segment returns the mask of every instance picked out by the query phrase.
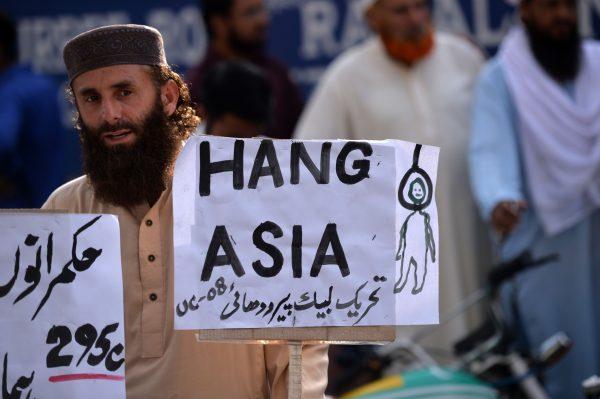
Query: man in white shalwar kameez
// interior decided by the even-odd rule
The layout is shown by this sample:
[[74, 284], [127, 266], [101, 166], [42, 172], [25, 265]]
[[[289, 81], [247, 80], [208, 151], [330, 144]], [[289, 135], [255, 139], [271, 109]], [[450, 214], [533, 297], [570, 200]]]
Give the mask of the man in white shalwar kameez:
[[506, 260], [528, 250], [534, 259], [557, 253], [558, 260], [518, 275], [513, 283], [505, 288], [513, 291], [510, 308], [518, 311], [516, 319], [531, 350], [535, 351], [550, 337], [561, 330], [570, 336], [574, 344], [569, 353], [545, 373], [545, 386], [551, 398], [582, 398], [581, 381], [600, 370], [600, 47], [597, 41], [581, 41], [578, 29], [576, 0], [521, 0], [520, 15], [523, 23], [512, 30], [504, 40], [496, 57], [483, 69], [477, 85], [473, 113], [470, 159], [473, 189], [483, 216], [497, 233], [500, 256]]
[[[302, 139], [383, 139], [392, 138], [441, 147], [436, 196], [439, 213], [440, 283], [440, 311], [442, 315], [477, 288], [485, 263], [490, 261], [485, 255], [485, 235], [480, 227], [467, 176], [467, 151], [470, 126], [470, 110], [476, 76], [484, 60], [480, 50], [463, 38], [435, 31], [431, 26], [428, 1], [424, 0], [371, 0], [366, 3], [365, 16], [368, 24], [377, 35], [341, 55], [327, 70], [300, 120], [295, 137]], [[436, 346], [447, 346], [471, 327], [466, 317], [459, 317], [432, 338]], [[399, 335], [406, 336], [409, 329], [403, 327], [398, 330]]]

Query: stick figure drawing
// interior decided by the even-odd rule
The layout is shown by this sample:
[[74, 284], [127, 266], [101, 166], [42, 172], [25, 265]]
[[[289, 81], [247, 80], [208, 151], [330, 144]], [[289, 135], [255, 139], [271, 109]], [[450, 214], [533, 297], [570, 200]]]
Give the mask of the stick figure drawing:
[[[427, 274], [427, 267], [429, 259], [433, 264], [436, 260], [436, 252], [435, 237], [431, 224], [431, 215], [424, 210], [431, 204], [433, 196], [433, 186], [429, 175], [418, 165], [420, 153], [422, 146], [417, 144], [414, 150], [412, 167], [406, 172], [400, 183], [398, 191], [398, 198], [401, 205], [412, 212], [406, 217], [399, 234], [399, 245], [395, 260], [400, 264], [399, 277], [394, 286], [394, 293], [401, 293], [408, 281], [412, 271], [413, 280], [412, 295], [419, 294], [423, 289]], [[425, 242], [425, 249], [423, 249], [419, 242]], [[424, 240], [420, 241], [422, 236]]]

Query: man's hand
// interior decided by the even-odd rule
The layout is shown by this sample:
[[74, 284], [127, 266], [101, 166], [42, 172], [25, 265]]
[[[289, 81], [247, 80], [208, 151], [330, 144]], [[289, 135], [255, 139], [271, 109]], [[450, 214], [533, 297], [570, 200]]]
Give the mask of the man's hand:
[[502, 238], [504, 238], [513, 231], [519, 222], [522, 211], [527, 208], [527, 203], [524, 201], [502, 201], [497, 204], [493, 210], [491, 216], [491, 223], [496, 232], [498, 232]]

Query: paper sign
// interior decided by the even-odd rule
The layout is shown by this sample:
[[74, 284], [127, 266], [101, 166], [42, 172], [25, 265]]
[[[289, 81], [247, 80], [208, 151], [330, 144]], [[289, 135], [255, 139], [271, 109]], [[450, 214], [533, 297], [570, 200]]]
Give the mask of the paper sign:
[[[206, 136], [191, 138], [177, 161], [173, 190], [174, 208], [175, 281], [175, 329], [201, 329], [396, 325], [398, 309], [395, 298], [406, 294], [398, 285], [400, 262], [395, 261], [403, 219], [415, 211], [402, 208], [398, 198], [398, 187], [403, 176], [412, 167], [414, 144], [391, 141], [303, 141], [256, 139], [239, 140]], [[429, 261], [425, 282], [418, 293], [410, 294], [426, 300], [409, 299], [419, 310], [430, 314], [429, 320], [437, 319], [437, 306], [429, 303], [430, 298], [437, 301], [437, 262]], [[432, 244], [437, 242], [437, 217], [434, 200], [430, 198], [427, 204], [429, 214], [426, 218], [417, 210], [419, 217], [427, 219]], [[436, 170], [437, 148], [419, 147], [427, 154], [423, 166], [429, 175]], [[435, 180], [430, 178], [431, 185], [423, 183], [421, 196], [432, 197]], [[406, 242], [426, 245], [411, 228]], [[408, 324], [412, 321], [403, 314], [399, 319]], [[417, 216], [412, 215], [411, 224], [418, 223]], [[411, 255], [419, 252], [410, 245]], [[410, 177], [411, 188], [418, 186]]]
[[417, 145], [408, 142], [392, 140], [397, 150], [396, 164], [397, 170], [397, 208], [396, 212], [397, 228], [395, 253], [396, 267], [396, 281], [394, 285], [394, 293], [396, 297], [396, 321], [398, 325], [422, 325], [439, 323], [439, 260], [438, 219], [435, 195], [439, 149], [436, 147]]
[[119, 227], [116, 217], [108, 215], [71, 215], [51, 213], [0, 213], [0, 329], [2, 336], [0, 343], [0, 368], [2, 372], [2, 399], [30, 398], [125, 398], [123, 304]]

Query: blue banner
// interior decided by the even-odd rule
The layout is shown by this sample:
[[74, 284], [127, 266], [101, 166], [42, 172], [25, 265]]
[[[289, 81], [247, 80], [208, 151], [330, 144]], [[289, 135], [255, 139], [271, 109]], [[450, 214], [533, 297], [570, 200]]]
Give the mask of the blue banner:
[[[97, 26], [119, 23], [139, 23], [154, 26], [163, 34], [167, 58], [182, 73], [202, 58], [207, 46], [207, 39], [198, 1], [188, 0], [105, 0], [101, 2], [62, 0], [39, 2], [30, 0], [9, 2], [1, 7], [18, 22], [20, 61], [31, 65], [35, 71], [54, 76], [61, 86], [58, 95], [64, 97], [65, 69], [62, 59], [62, 50], [66, 41], [77, 34]], [[359, 0], [267, 0], [271, 13], [269, 52], [289, 65], [292, 76], [300, 86], [304, 95], [308, 96], [324, 70], [333, 59], [347, 48], [363, 40], [369, 33], [362, 20]], [[468, 35], [491, 55], [494, 51], [515, 19], [515, 9], [510, 0], [433, 0], [433, 18], [437, 28]], [[580, 0], [578, 4], [581, 30], [584, 36], [597, 38], [600, 33], [600, 0]], [[71, 154], [78, 153], [77, 137], [72, 131], [73, 108], [67, 101], [60, 101], [64, 104], [63, 123], [70, 137]], [[79, 159], [72, 156], [72, 164], [73, 175], [78, 173]]]
[[[50, 2], [12, 2], [4, 8], [18, 21], [21, 56], [21, 61], [31, 64], [37, 71], [64, 77], [64, 66], [62, 60], [62, 49], [66, 40], [83, 31], [97, 26], [115, 23], [141, 23], [156, 27], [163, 34], [168, 61], [178, 66], [179, 70], [184, 71], [200, 60], [206, 48], [207, 40], [197, 0], [145, 0], [129, 1], [105, 0], [101, 2], [89, 2], [69, 0], [58, 0]], [[341, 52], [364, 39], [368, 34], [368, 30], [363, 23], [360, 8], [360, 0], [270, 0], [271, 26], [269, 45], [271, 53], [288, 64], [294, 76], [303, 89], [304, 93], [308, 94], [326, 66]], [[515, 18], [515, 9], [510, 0], [434, 0], [433, 17], [437, 28], [468, 35], [492, 55]], [[600, 0], [581, 0], [578, 5], [582, 35], [597, 37], [600, 33]]]

